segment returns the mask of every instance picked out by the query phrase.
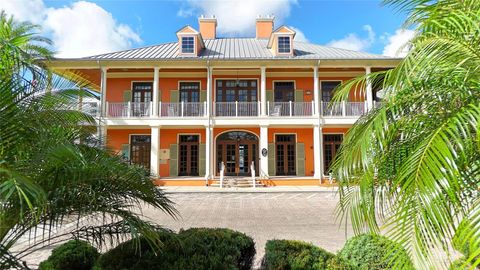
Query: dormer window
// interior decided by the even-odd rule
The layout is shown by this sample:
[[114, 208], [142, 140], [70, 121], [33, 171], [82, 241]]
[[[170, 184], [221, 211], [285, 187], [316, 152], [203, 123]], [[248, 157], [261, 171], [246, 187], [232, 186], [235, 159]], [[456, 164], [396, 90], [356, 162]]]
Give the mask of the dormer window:
[[281, 26], [272, 33], [267, 44], [267, 48], [269, 48], [273, 55], [283, 57], [290, 57], [294, 56], [294, 43], [295, 31], [290, 28], [286, 26]]
[[278, 39], [278, 53], [283, 53], [290, 54], [291, 52], [291, 40], [290, 36], [279, 36]]
[[195, 51], [195, 41], [193, 36], [185, 36], [181, 38], [182, 44], [181, 50], [182, 54], [193, 54]]

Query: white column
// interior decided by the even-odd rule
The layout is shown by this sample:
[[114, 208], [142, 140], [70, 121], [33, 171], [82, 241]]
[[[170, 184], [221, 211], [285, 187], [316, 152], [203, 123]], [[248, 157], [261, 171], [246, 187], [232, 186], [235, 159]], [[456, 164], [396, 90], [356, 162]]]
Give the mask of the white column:
[[323, 140], [322, 127], [319, 125], [315, 125], [313, 128], [314, 154], [314, 178], [319, 179], [321, 182], [323, 175], [323, 157], [322, 159], [323, 153]]
[[154, 117], [158, 116], [159, 110], [159, 69], [158, 67], [154, 67], [154, 77], [153, 88], [153, 92], [152, 103], [153, 101], [152, 116]]
[[102, 110], [101, 112], [101, 116], [105, 117], [107, 113], [108, 109], [107, 107], [106, 109], [106, 99], [107, 81], [107, 69], [106, 67], [102, 67], [101, 70], [101, 78], [100, 82], [101, 94], [101, 106]]
[[314, 98], [315, 106], [314, 111], [315, 115], [319, 115], [320, 111], [320, 94], [319, 83], [318, 66], [316, 66], [312, 69], [314, 70], [314, 77], [313, 75], [314, 83], [314, 88], [313, 90], [314, 94]]
[[160, 132], [160, 128], [161, 127], [157, 126], [155, 127], [151, 127], [151, 143], [150, 164], [150, 170], [151, 174], [155, 177], [159, 177], [159, 154]]
[[[373, 108], [373, 99], [372, 84], [370, 79], [367, 79], [366, 86], [366, 93], [367, 109], [370, 110]], [[371, 67], [365, 67], [367, 77], [371, 72]]]
[[266, 116], [267, 114], [267, 109], [266, 90], [266, 67], [261, 67], [261, 80], [260, 84], [261, 96], [261, 116]]
[[213, 142], [212, 144], [213, 138], [213, 128], [207, 126], [206, 129], [206, 144], [205, 163], [206, 161], [205, 168], [205, 180], [207, 180], [211, 178], [213, 174], [214, 169], [213, 168], [213, 157], [212, 152]]
[[[268, 157], [269, 155], [273, 155], [276, 153], [268, 153], [268, 126], [260, 126], [260, 145], [259, 150], [260, 162], [259, 175], [261, 179], [264, 179], [269, 178]], [[263, 156], [262, 151], [263, 153], [263, 149], [266, 149], [268, 154], [266, 155], [268, 156]]]
[[212, 69], [211, 67], [207, 67], [207, 97], [206, 95], [207, 103], [207, 116], [211, 116], [212, 114], [212, 105], [213, 101], [212, 94]]

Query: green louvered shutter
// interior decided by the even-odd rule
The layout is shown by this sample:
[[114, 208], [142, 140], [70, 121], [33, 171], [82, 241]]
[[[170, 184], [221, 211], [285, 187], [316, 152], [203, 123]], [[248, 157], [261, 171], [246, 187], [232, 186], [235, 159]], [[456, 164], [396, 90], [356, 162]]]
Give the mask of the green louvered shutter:
[[206, 172], [206, 158], [205, 160], [206, 152], [206, 144], [200, 144], [199, 147], [199, 176], [204, 176]]
[[303, 102], [304, 100], [304, 94], [303, 90], [295, 90], [295, 102]]
[[200, 91], [200, 102], [204, 102], [207, 101], [207, 91]]
[[130, 102], [132, 99], [132, 92], [131, 90], [127, 90], [123, 92], [123, 101], [126, 102]]
[[266, 90], [266, 101], [273, 102], [274, 100], [274, 95], [273, 90]]
[[170, 102], [179, 102], [179, 91], [177, 90], [171, 90], [170, 93]]
[[170, 144], [170, 160], [169, 175], [172, 177], [178, 176], [178, 145], [176, 144]]
[[121, 154], [122, 158], [123, 158], [128, 161], [130, 160], [130, 145], [128, 144], [122, 144], [121, 147]]
[[276, 174], [275, 161], [275, 155], [276, 157], [275, 150], [275, 144], [271, 143], [272, 144], [268, 144], [268, 172], [269, 176], [273, 176]]
[[304, 143], [297, 143], [296, 146], [296, 168], [297, 176], [305, 176], [305, 148]]

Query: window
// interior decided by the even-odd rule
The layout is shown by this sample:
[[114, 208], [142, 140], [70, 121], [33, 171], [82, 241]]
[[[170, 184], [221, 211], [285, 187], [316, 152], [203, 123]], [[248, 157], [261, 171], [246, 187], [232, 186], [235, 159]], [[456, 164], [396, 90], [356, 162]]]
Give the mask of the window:
[[132, 93], [133, 97], [132, 101], [136, 103], [144, 103], [152, 101], [153, 82], [133, 82], [132, 87]]
[[283, 36], [285, 37], [280, 36], [279, 38], [278, 36], [278, 52], [281, 53], [291, 53], [291, 46], [290, 37]]
[[341, 84], [341, 81], [323, 81], [321, 83], [322, 101], [326, 102], [330, 102], [333, 96], [333, 91], [337, 86]]
[[180, 82], [180, 102], [199, 102], [200, 100], [200, 83], [198, 82]]
[[194, 37], [190, 36], [186, 37], [182, 37], [182, 53], [190, 54], [188, 53], [194, 53]]
[[293, 81], [289, 81], [291, 82], [275, 82], [274, 85], [274, 101], [277, 102], [285, 102], [294, 101], [294, 97], [295, 85]]
[[237, 101], [242, 102], [257, 102], [257, 82], [254, 80], [217, 80], [216, 86], [216, 102], [233, 102]]
[[324, 173], [326, 174], [330, 173], [330, 168], [331, 164], [334, 159], [337, 152], [338, 151], [343, 140], [343, 135], [341, 134], [326, 134], [323, 136], [324, 156]]

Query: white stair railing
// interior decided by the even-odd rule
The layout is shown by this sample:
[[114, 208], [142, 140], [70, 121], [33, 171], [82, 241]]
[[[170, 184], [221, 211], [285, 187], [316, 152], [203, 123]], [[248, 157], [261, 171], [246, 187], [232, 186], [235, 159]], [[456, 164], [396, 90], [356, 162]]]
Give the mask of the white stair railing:
[[254, 161], [252, 161], [250, 167], [252, 182], [253, 189], [254, 188], [256, 188], [255, 171], [255, 165]]
[[224, 177], [224, 173], [225, 167], [223, 160], [220, 165], [220, 188], [223, 188]]

